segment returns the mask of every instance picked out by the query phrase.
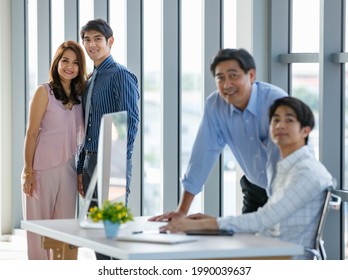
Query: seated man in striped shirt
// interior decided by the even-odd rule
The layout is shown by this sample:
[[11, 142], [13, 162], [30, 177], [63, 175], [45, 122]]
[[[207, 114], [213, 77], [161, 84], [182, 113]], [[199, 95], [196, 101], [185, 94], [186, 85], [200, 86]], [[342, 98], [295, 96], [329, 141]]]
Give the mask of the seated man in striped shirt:
[[[271, 182], [271, 194], [265, 205], [254, 212], [241, 215], [216, 218], [202, 214], [196, 214], [190, 215], [185, 218], [171, 220], [162, 230], [173, 232], [202, 229], [221, 229], [233, 231], [237, 233], [254, 233], [259, 232], [260, 234], [299, 244], [305, 247], [313, 248], [317, 229], [327, 189], [335, 184], [335, 180], [323, 165], [314, 156], [307, 144], [309, 134], [314, 126], [314, 116], [309, 107], [297, 98], [285, 97], [275, 101], [269, 110], [270, 124], [270, 133], [272, 141], [279, 147], [281, 158], [276, 166], [276, 171]], [[313, 258], [308, 254], [299, 258]]]

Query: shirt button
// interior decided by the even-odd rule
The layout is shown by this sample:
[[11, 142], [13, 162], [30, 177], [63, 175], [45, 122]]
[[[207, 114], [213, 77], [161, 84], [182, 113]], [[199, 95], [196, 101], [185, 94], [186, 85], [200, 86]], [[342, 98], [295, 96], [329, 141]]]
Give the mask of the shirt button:
[[252, 137], [250, 137], [250, 140], [253, 141], [255, 139]]

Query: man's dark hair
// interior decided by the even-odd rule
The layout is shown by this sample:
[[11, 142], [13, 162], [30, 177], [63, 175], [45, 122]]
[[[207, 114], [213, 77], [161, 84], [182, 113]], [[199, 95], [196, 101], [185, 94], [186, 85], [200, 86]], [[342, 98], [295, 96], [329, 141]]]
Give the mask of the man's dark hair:
[[[315, 121], [313, 113], [309, 106], [299, 99], [298, 98], [287, 96], [289, 97], [285, 97], [275, 100], [274, 102], [271, 106], [269, 110], [269, 116], [270, 122], [276, 110], [279, 106], [285, 106], [289, 107], [295, 112], [297, 120], [300, 122], [302, 128], [307, 126], [313, 129], [315, 124]], [[305, 144], [309, 143], [308, 142], [308, 137], [306, 137], [305, 140]]]
[[86, 30], [87, 31], [89, 31], [94, 30], [99, 32], [105, 36], [106, 40], [113, 36], [113, 31], [109, 24], [105, 21], [102, 19], [95, 19], [89, 21], [81, 28], [80, 35], [83, 40], [84, 38]]
[[214, 57], [210, 67], [211, 72], [214, 77], [215, 75], [215, 70], [218, 64], [224, 61], [233, 60], [237, 61], [239, 65], [239, 67], [243, 70], [245, 74], [249, 72], [249, 70], [254, 69], [256, 69], [256, 67], [254, 59], [250, 53], [244, 49], [232, 49], [226, 48], [228, 49], [221, 49]]

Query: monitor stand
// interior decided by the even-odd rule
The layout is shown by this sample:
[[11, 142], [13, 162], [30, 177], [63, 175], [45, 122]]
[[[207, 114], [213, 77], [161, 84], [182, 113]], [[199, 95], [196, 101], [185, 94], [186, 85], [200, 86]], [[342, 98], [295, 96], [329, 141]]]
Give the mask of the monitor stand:
[[104, 226], [102, 221], [96, 223], [89, 219], [88, 218], [89, 206], [91, 202], [93, 199], [93, 194], [97, 184], [98, 176], [98, 170], [97, 166], [96, 166], [93, 173], [87, 192], [83, 201], [83, 206], [81, 211], [79, 214], [79, 225], [83, 228], [103, 228]]

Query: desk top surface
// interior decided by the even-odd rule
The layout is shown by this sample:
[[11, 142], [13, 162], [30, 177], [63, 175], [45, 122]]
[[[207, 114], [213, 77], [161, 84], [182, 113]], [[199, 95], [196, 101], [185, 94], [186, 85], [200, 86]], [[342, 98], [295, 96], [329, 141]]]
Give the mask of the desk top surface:
[[[247, 234], [236, 234], [233, 236], [200, 236], [199, 240], [192, 242], [176, 244], [161, 244], [118, 241], [115, 239], [107, 239], [103, 229], [82, 228], [79, 224], [78, 220], [71, 219], [65, 220], [42, 220], [22, 221], [21, 226], [23, 229], [79, 247], [86, 247], [106, 255], [112, 256], [119, 259], [134, 259], [138, 260], [155, 259], [212, 259], [245, 258], [256, 258], [303, 255], [303, 246], [281, 241], [277, 239]], [[132, 234], [132, 232], [152, 228], [152, 229], [160, 227], [164, 223], [151, 222], [147, 221], [147, 217], [136, 217], [134, 222], [128, 222], [119, 232], [123, 235]]]

